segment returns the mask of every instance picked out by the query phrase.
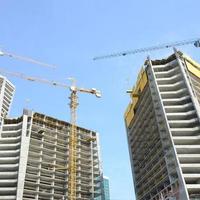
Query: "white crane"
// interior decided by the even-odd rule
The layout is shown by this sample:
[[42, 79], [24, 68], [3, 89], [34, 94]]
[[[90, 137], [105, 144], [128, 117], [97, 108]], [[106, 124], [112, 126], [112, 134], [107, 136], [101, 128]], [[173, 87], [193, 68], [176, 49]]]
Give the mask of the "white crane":
[[49, 64], [36, 60], [32, 58], [18, 55], [5, 51], [1, 49], [0, 50], [0, 56], [5, 56], [16, 59], [28, 62], [39, 65], [41, 66], [50, 68], [55, 69], [56, 66], [51, 64]]

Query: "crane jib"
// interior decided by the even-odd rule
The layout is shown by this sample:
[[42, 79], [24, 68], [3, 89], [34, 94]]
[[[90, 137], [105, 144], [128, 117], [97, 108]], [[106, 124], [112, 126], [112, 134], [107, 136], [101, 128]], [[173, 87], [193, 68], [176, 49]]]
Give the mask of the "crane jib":
[[115, 57], [125, 56], [133, 54], [141, 53], [145, 52], [149, 52], [163, 49], [168, 48], [170, 48], [192, 44], [196, 47], [200, 47], [200, 38], [195, 38], [197, 39], [192, 39], [188, 40], [178, 41], [170, 43], [160, 44], [162, 45], [153, 46], [131, 50], [120, 52], [115, 53], [101, 56], [94, 57], [93, 60], [97, 60], [110, 58]]

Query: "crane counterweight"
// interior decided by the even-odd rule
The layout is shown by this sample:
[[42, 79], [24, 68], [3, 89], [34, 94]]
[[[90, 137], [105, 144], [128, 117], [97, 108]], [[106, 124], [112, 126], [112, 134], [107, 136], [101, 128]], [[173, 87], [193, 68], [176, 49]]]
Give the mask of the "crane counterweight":
[[194, 44], [195, 47], [200, 47], [200, 40], [197, 40]]

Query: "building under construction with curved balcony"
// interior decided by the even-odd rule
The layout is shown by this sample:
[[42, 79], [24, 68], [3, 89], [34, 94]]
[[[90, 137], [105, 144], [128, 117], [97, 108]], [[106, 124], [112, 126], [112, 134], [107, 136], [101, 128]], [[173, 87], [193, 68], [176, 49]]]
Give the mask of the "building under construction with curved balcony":
[[[32, 199], [39, 200], [68, 200], [68, 184], [69, 148], [69, 137], [71, 124], [42, 114], [33, 112], [25, 109], [22, 116], [18, 118], [7, 118], [3, 120], [0, 132], [0, 200], [28, 200]], [[77, 127], [77, 137], [78, 141], [77, 148], [77, 159], [76, 192], [77, 200], [89, 200], [93, 199], [101, 194], [99, 179], [101, 172], [99, 156], [99, 145], [98, 134], [95, 132], [81, 127]]]
[[130, 92], [131, 100], [125, 113], [125, 120], [127, 131], [127, 135], [135, 189], [137, 200], [200, 200], [200, 65], [189, 57], [182, 53], [174, 50], [174, 54], [166, 59], [158, 60], [151, 60], [150, 56], [146, 61], [140, 73], [139, 73], [137, 82]]
[[0, 75], [0, 122], [2, 119], [3, 118], [7, 117], [8, 114], [10, 109], [13, 98], [13, 97], [15, 90], [15, 86], [5, 77]]

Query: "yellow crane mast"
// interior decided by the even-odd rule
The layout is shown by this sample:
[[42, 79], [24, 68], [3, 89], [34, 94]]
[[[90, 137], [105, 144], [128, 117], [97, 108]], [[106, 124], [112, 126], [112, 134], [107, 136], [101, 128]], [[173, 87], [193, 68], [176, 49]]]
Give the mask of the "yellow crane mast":
[[68, 189], [69, 187], [68, 194], [68, 199], [71, 200], [76, 200], [76, 186], [77, 178], [76, 180], [77, 170], [77, 163], [76, 165], [77, 157], [77, 125], [76, 127], [77, 114], [76, 112], [78, 104], [78, 92], [93, 94], [100, 99], [101, 95], [100, 91], [97, 90], [93, 88], [92, 89], [78, 88], [77, 88], [75, 83], [75, 79], [71, 78], [72, 82], [72, 86], [70, 88], [71, 93], [70, 98], [71, 119], [71, 124], [70, 143], [70, 148], [69, 169], [69, 176]]
[[[101, 93], [100, 91], [95, 89], [95, 88], [90, 89], [80, 88], [76, 87], [76, 82], [74, 78], [70, 78], [71, 82], [72, 80], [72, 85], [70, 86], [66, 85], [62, 83], [51, 81], [34, 77], [27, 76], [21, 73], [11, 72], [9, 72], [3, 69], [0, 69], [0, 73], [7, 75], [16, 77], [30, 81], [35, 82], [33, 81], [51, 85], [65, 88], [70, 89], [71, 93], [69, 98], [70, 100], [70, 108], [71, 116], [70, 114], [71, 120], [70, 118], [71, 125], [69, 141], [69, 167], [67, 168], [60, 166], [57, 168], [63, 170], [68, 169], [69, 174], [68, 181], [68, 200], [76, 200], [77, 198], [77, 184], [76, 186], [77, 180], [77, 129], [77, 124], [76, 126], [77, 121], [77, 117], [78, 97], [78, 92], [92, 94], [99, 98], [101, 97]], [[93, 140], [93, 137], [89, 139]]]
[[68, 194], [69, 200], [76, 200], [76, 184], [77, 166], [77, 129], [76, 124], [77, 116], [76, 112], [78, 104], [78, 98], [76, 89], [72, 85], [71, 89], [70, 102], [71, 118], [70, 123], [71, 121], [71, 130], [69, 142], [69, 168], [68, 187]]

